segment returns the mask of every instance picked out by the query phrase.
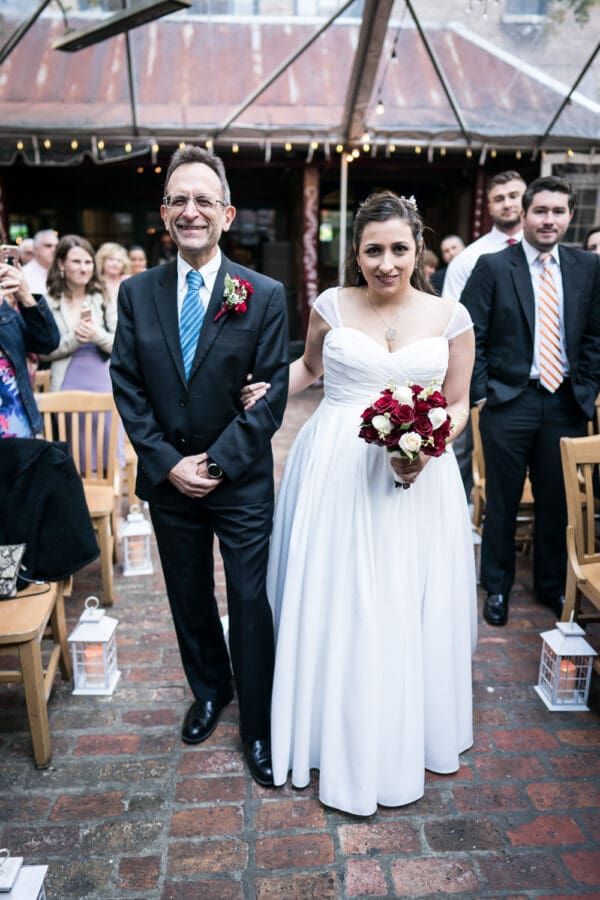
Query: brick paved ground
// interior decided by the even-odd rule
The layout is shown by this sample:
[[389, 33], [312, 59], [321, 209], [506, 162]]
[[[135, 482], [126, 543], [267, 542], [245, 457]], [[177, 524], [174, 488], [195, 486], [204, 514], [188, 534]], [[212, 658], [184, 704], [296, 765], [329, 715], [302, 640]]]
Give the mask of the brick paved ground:
[[[54, 763], [44, 773], [34, 769], [22, 693], [16, 686], [0, 688], [0, 844], [31, 863], [48, 863], [48, 899], [87, 898], [145, 900], [238, 900], [274, 898], [437, 897], [448, 894], [472, 898], [600, 897], [600, 690], [595, 682], [592, 713], [549, 713], [533, 691], [540, 653], [539, 632], [553, 626], [553, 616], [532, 601], [529, 560], [521, 559], [508, 627], [494, 630], [482, 623], [474, 670], [476, 740], [456, 776], [428, 776], [423, 800], [404, 808], [382, 810], [367, 820], [324, 809], [317, 800], [316, 780], [305, 791], [259, 789], [248, 776], [241, 757], [235, 703], [228, 708], [212, 738], [196, 749], [182, 745], [177, 734], [190, 698], [181, 669], [160, 575], [135, 579], [117, 578], [118, 649], [122, 677], [113, 698], [73, 697], [68, 686], [57, 685], [49, 704]], [[286, 422], [276, 441], [278, 476], [293, 435], [321, 395], [311, 389], [290, 401]], [[78, 577], [68, 607], [69, 626], [78, 618], [84, 597], [98, 589], [99, 567], [92, 566]], [[591, 638], [600, 647], [599, 630]]]

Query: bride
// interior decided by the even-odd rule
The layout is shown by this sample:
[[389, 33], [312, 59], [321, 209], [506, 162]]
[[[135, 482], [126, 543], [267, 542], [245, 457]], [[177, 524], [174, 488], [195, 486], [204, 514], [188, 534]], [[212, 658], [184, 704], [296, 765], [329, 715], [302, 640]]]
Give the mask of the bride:
[[[275, 785], [285, 784], [290, 772], [294, 787], [308, 786], [311, 768], [319, 770], [319, 797], [324, 804], [353, 814], [370, 816], [379, 805], [396, 806], [414, 802], [424, 794], [424, 770], [450, 774], [459, 768], [459, 754], [472, 745], [471, 657], [476, 640], [476, 594], [471, 527], [462, 483], [452, 448], [436, 459], [420, 454], [414, 462], [390, 458], [385, 449], [358, 439], [362, 412], [388, 383], [429, 385], [435, 380], [446, 397], [456, 436], [465, 425], [474, 352], [473, 328], [467, 311], [458, 303], [429, 294], [422, 269], [423, 227], [414, 202], [387, 191], [373, 194], [358, 209], [344, 287], [327, 289], [318, 297], [311, 313], [304, 356], [290, 367], [290, 394], [300, 391], [324, 373], [324, 399], [296, 438], [288, 459], [278, 495], [270, 554], [268, 590], [274, 615], [277, 644], [272, 709], [272, 758]], [[258, 384], [245, 389], [250, 403], [266, 386]], [[396, 490], [391, 466], [411, 490]]]

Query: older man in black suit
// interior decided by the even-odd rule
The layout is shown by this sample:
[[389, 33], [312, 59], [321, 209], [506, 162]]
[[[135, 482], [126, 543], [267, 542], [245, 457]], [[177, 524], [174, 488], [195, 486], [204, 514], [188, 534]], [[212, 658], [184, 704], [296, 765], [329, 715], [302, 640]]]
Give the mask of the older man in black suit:
[[[236, 217], [223, 164], [213, 153], [189, 145], [175, 152], [168, 168], [161, 217], [178, 250], [178, 259], [125, 280], [120, 289], [118, 322], [111, 367], [116, 404], [140, 461], [136, 494], [149, 503], [184, 668], [195, 698], [183, 722], [182, 740], [198, 744], [213, 732], [221, 710], [232, 698], [231, 669], [214, 593], [213, 540], [217, 534], [226, 574], [231, 659], [240, 708], [240, 730], [250, 771], [259, 784], [272, 785], [269, 727], [274, 650], [273, 625], [265, 584], [274, 495], [271, 438], [281, 422], [287, 397], [288, 369], [288, 337], [285, 294], [281, 284], [232, 262], [222, 254], [217, 243]], [[239, 394], [249, 372], [272, 385], [267, 395], [248, 411], [243, 410]]]
[[552, 175], [532, 181], [523, 196], [523, 241], [500, 252], [481, 256], [461, 296], [472, 317], [476, 336], [476, 358], [471, 387], [471, 402], [481, 406], [480, 427], [486, 465], [486, 512], [482, 539], [481, 581], [488, 594], [482, 614], [489, 624], [500, 626], [507, 622], [509, 594], [514, 580], [516, 515], [528, 467], [535, 501], [534, 586], [539, 601], [561, 616], [566, 572], [566, 506], [559, 448], [560, 436], [584, 436], [600, 385], [600, 258], [559, 245], [573, 216], [574, 198], [569, 183]]

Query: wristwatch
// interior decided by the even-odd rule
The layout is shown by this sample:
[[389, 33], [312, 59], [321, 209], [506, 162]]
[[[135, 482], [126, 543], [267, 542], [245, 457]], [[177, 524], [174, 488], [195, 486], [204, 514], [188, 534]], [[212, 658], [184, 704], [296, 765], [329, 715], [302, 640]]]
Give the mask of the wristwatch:
[[207, 463], [207, 473], [209, 478], [216, 479], [221, 479], [224, 474], [222, 468], [214, 461], [208, 458]]

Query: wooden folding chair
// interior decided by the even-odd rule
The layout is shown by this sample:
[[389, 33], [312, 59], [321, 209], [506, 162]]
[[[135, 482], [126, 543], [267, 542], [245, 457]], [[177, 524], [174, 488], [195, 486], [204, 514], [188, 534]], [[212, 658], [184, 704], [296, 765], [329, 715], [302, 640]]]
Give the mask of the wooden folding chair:
[[[561, 437], [560, 446], [567, 505], [568, 522], [566, 531], [567, 553], [567, 573], [565, 593], [565, 604], [561, 620], [568, 621], [572, 613], [575, 621], [581, 624], [600, 621], [600, 520], [597, 510], [597, 502], [594, 496], [594, 476], [600, 472], [600, 434], [578, 438]], [[589, 601], [595, 611], [582, 613], [581, 608], [582, 597]], [[600, 675], [600, 657], [594, 661], [594, 667]]]
[[45, 393], [50, 391], [51, 375], [50, 369], [46, 369], [42, 370], [38, 369], [35, 373], [34, 378], [34, 391], [37, 393]]
[[[15, 597], [0, 603], [0, 655], [19, 656], [19, 669], [0, 669], [0, 683], [23, 683], [34, 754], [36, 768], [47, 768], [51, 761], [51, 743], [48, 719], [47, 705], [58, 666], [64, 680], [72, 678], [72, 669], [67, 640], [62, 583], [32, 584]], [[50, 637], [52, 645], [47, 664], [43, 661], [41, 645], [44, 637]]]
[[[116, 532], [116, 510], [115, 487], [117, 438], [120, 422], [111, 393], [99, 393], [73, 390], [40, 394], [36, 400], [44, 421], [44, 436], [51, 441], [56, 435], [60, 441], [67, 441], [76, 466], [82, 478], [85, 495], [91, 519], [97, 534], [101, 553], [101, 567], [104, 604], [113, 605], [113, 567]], [[108, 442], [105, 438], [105, 425], [108, 416], [110, 423]], [[56, 425], [57, 435], [53, 432]]]
[[[480, 410], [475, 406], [471, 411], [471, 419], [473, 438], [472, 471], [474, 484], [473, 491], [473, 507], [472, 522], [477, 532], [481, 535], [485, 511], [486, 491], [485, 462], [479, 426]], [[523, 553], [529, 550], [533, 541], [534, 513], [534, 501], [530, 479], [527, 475], [525, 480], [518, 510], [517, 521], [516, 542]]]

